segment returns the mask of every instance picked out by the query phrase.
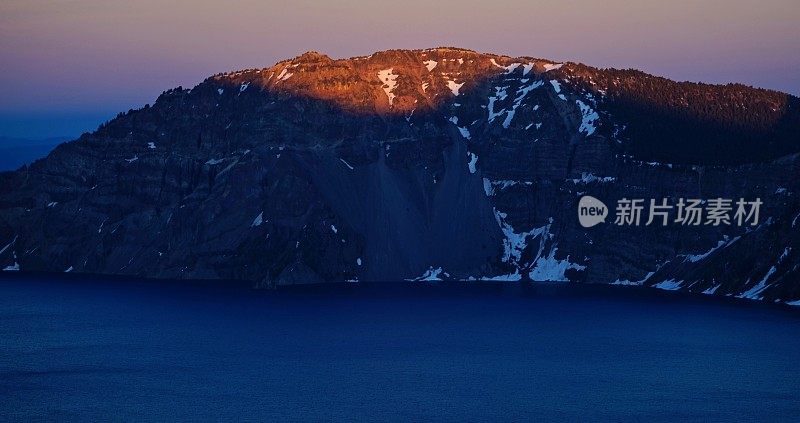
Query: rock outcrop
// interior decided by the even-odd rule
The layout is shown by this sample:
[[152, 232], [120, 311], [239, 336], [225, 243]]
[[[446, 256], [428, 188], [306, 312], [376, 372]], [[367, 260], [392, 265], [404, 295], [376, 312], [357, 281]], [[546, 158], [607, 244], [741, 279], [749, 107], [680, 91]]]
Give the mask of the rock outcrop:
[[[168, 90], [151, 106], [127, 112], [29, 166], [0, 176], [0, 268], [10, 270], [119, 274], [158, 278], [249, 279], [262, 286], [317, 282], [417, 279], [490, 279], [632, 284], [787, 302], [800, 300], [800, 155], [798, 99], [785, 94], [736, 85], [720, 86], [674, 82], [633, 71], [606, 70], [527, 57], [513, 58], [451, 48], [409, 51], [397, 50], [339, 61], [313, 51], [266, 68], [215, 75], [193, 88]], [[618, 199], [732, 198], [763, 200], [757, 225], [644, 225], [623, 227], [610, 220], [587, 230], [577, 223], [577, 201], [584, 195], [596, 196], [613, 209]]]

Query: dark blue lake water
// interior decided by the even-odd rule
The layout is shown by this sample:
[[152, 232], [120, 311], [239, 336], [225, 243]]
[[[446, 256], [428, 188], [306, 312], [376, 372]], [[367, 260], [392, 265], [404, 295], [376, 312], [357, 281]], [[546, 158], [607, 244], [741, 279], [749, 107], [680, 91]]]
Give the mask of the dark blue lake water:
[[221, 288], [145, 282], [62, 280], [29, 277], [0, 280], [0, 420], [54, 419], [137, 420], [253, 419], [260, 420], [610, 420], [800, 420], [800, 314], [795, 310], [623, 288], [539, 285], [524, 289], [514, 285], [414, 287], [409, 285], [315, 288], [278, 292], [253, 291], [243, 287]]

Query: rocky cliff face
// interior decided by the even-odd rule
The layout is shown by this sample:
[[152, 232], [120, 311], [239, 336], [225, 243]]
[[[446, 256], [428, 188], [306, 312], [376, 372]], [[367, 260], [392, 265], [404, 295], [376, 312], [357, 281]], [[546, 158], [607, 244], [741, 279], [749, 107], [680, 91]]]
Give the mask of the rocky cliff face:
[[[500, 56], [450, 48], [388, 52], [338, 61], [312, 51], [269, 68], [216, 75], [188, 91], [180, 88], [163, 93], [152, 106], [122, 114], [96, 131], [61, 146], [34, 165], [0, 175], [0, 266], [10, 271], [69, 271], [171, 278], [245, 279], [264, 285], [335, 281], [382, 281], [420, 278], [561, 281], [634, 284], [789, 302], [800, 299], [800, 236], [798, 99], [784, 94], [744, 87], [677, 83], [633, 71], [601, 70], [578, 64]], [[719, 197], [763, 200], [758, 225], [644, 226], [613, 225], [614, 203], [621, 198], [665, 199]], [[608, 222], [588, 229], [578, 224], [577, 202], [585, 194], [604, 200], [611, 210]]]

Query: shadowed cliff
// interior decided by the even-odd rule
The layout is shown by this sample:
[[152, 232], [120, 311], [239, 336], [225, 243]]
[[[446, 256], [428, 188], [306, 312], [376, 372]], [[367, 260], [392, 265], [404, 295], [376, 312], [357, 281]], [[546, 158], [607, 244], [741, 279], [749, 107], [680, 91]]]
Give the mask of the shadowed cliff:
[[[655, 285], [673, 279], [681, 289], [740, 295], [766, 280], [754, 297], [787, 300], [799, 298], [797, 271], [798, 151], [797, 99], [785, 94], [743, 87], [677, 83], [636, 72], [599, 69], [532, 58], [512, 58], [450, 48], [382, 53], [338, 61], [312, 52], [269, 68], [216, 75], [188, 91], [181, 88], [164, 92], [153, 105], [124, 114], [26, 168], [0, 176], [0, 265], [12, 269], [128, 274], [152, 277], [246, 279], [265, 285], [327, 281], [427, 278], [569, 281]], [[576, 219], [577, 200], [585, 193], [612, 202], [619, 198], [760, 197], [766, 202], [759, 227], [580, 227]]]

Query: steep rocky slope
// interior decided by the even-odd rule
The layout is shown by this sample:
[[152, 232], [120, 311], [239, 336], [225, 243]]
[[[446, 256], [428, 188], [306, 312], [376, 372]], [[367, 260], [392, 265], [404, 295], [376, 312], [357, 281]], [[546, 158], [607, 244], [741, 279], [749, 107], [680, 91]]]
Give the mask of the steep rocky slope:
[[[529, 280], [635, 284], [788, 302], [800, 300], [800, 237], [798, 99], [785, 94], [736, 85], [720, 86], [674, 82], [633, 71], [605, 70], [526, 57], [513, 58], [451, 48], [409, 51], [397, 50], [337, 61], [313, 51], [267, 68], [215, 75], [192, 89], [167, 90], [152, 106], [122, 114], [92, 133], [58, 147], [48, 157], [18, 171], [0, 174], [0, 266], [10, 271], [68, 271], [174, 278], [246, 279], [264, 285], [330, 281], [400, 280], [417, 278]], [[623, 226], [612, 224], [617, 199], [719, 198], [763, 200], [758, 225], [673, 225]], [[587, 229], [578, 224], [577, 204], [583, 194], [600, 198], [612, 209], [607, 223]]]

